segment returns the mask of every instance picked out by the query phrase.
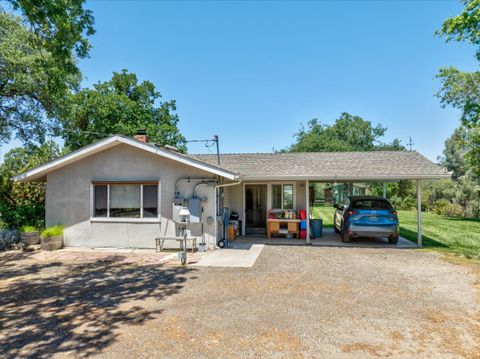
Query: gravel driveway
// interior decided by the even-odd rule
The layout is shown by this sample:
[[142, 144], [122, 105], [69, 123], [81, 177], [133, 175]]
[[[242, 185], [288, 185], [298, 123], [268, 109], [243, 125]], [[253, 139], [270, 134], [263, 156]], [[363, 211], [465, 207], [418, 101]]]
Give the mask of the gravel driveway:
[[170, 262], [154, 263], [119, 260], [120, 255], [79, 261], [39, 259], [23, 253], [0, 253], [0, 358], [31, 357], [39, 358], [96, 356], [114, 359], [140, 357], [177, 358], [205, 357], [346, 358], [390, 357], [399, 358], [480, 358], [480, 314], [479, 277], [466, 266], [451, 264], [432, 253], [416, 250], [352, 248], [316, 248], [300, 246], [266, 246], [252, 268], [180, 267]]

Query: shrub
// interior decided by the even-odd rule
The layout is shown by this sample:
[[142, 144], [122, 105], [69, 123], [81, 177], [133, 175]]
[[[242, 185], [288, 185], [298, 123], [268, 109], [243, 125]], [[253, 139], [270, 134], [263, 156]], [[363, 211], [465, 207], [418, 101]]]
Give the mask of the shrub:
[[49, 227], [42, 231], [41, 233], [41, 237], [44, 238], [49, 237], [62, 235], [63, 233], [63, 226], [59, 225], [55, 226]]
[[452, 217], [464, 217], [466, 214], [465, 210], [461, 205], [454, 203], [452, 203], [445, 199], [440, 199], [434, 203], [433, 212], [434, 213], [440, 215]]
[[31, 233], [36, 232], [38, 231], [36, 227], [27, 225], [20, 227], [20, 232], [25, 233]]

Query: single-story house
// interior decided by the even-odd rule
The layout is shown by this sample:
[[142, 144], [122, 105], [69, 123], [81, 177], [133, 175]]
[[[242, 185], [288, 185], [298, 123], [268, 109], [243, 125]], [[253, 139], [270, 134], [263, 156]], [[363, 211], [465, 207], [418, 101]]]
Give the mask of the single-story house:
[[[104, 139], [18, 175], [13, 179], [20, 182], [37, 181], [46, 181], [46, 226], [64, 225], [64, 242], [65, 246], [155, 248], [154, 238], [178, 236], [179, 230], [177, 223], [179, 208], [188, 205], [192, 214], [191, 235], [202, 236], [210, 247], [215, 246], [222, 235], [222, 208], [227, 207], [232, 212], [237, 212], [242, 225], [242, 233], [263, 233], [267, 214], [271, 208], [288, 209], [308, 209], [309, 183], [313, 181], [334, 183], [377, 182], [407, 179], [417, 180], [418, 195], [421, 195], [420, 180], [450, 178], [449, 173], [415, 151], [385, 151], [318, 153], [254, 153], [211, 155], [185, 155], [170, 147], [163, 148], [149, 142], [146, 135], [138, 135], [133, 138], [117, 135]], [[419, 233], [421, 233], [421, 217], [419, 212]]]

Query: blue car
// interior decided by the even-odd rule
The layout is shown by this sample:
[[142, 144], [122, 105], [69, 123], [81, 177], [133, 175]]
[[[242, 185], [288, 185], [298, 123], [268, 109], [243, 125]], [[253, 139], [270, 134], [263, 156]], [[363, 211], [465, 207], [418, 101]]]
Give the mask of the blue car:
[[336, 210], [334, 216], [334, 228], [336, 232], [341, 234], [343, 242], [350, 242], [351, 239], [357, 237], [381, 237], [388, 238], [389, 243], [394, 244], [398, 243], [399, 233], [399, 223], [397, 213], [389, 201], [383, 197], [377, 196], [352, 196], [348, 198], [344, 204], [334, 204]]

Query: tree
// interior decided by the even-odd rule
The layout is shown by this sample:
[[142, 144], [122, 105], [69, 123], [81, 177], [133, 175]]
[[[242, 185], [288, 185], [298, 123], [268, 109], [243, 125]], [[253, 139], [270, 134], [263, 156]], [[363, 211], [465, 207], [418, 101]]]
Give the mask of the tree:
[[17, 227], [23, 225], [32, 225], [38, 227], [42, 227], [44, 218], [45, 184], [40, 182], [26, 183], [15, 183], [11, 181], [11, 177], [55, 158], [61, 154], [59, 147], [52, 141], [48, 141], [40, 147], [22, 147], [14, 148], [4, 155], [4, 161], [0, 166], [0, 221], [10, 227]]
[[439, 158], [441, 164], [447, 168], [448, 170], [453, 172], [452, 178], [457, 179], [466, 174], [468, 170], [468, 164], [466, 163], [465, 156], [468, 151], [467, 142], [468, 144], [468, 134], [469, 130], [465, 126], [460, 126], [454, 130], [454, 132], [445, 142], [445, 147], [443, 151], [443, 156]]
[[[466, 158], [473, 172], [480, 177], [480, 72], [463, 72], [454, 67], [441, 68], [437, 77], [441, 80], [442, 85], [437, 95], [440, 99], [443, 106], [449, 105], [462, 111], [461, 119], [462, 123], [469, 131], [469, 135], [466, 142]], [[436, 34], [444, 37], [447, 42], [452, 41], [467, 42], [479, 46], [476, 52], [476, 57], [480, 62], [480, 0], [463, 0], [465, 7], [461, 14], [446, 20]]]
[[185, 151], [185, 139], [177, 128], [178, 115], [174, 113], [176, 109], [175, 101], [160, 102], [161, 94], [155, 90], [155, 86], [149, 81], [138, 82], [136, 75], [125, 70], [120, 73], [114, 72], [111, 80], [97, 83], [91, 88], [83, 89], [69, 97], [68, 112], [62, 118], [63, 129], [61, 135], [65, 141], [65, 145], [68, 149], [73, 150], [89, 144], [110, 134], [120, 134], [132, 137], [138, 129], [145, 129], [153, 142], [163, 145], [170, 145], [177, 146], [180, 150]]
[[[47, 0], [9, 0], [0, 6], [0, 143], [9, 141], [14, 135], [26, 143], [43, 143], [46, 135], [56, 124], [55, 120], [64, 106], [64, 100], [70, 91], [77, 88], [81, 79], [81, 73], [77, 66], [77, 59], [87, 56], [90, 46], [86, 37], [93, 34], [93, 18], [90, 11], [83, 8], [83, 0], [73, 0], [51, 1]], [[5, 4], [11, 3], [11, 14]]]
[[299, 132], [295, 134], [296, 142], [289, 149], [289, 151], [296, 152], [325, 152], [348, 151], [396, 150], [404, 149], [399, 140], [395, 139], [390, 143], [384, 143], [380, 141], [387, 129], [381, 125], [373, 126], [370, 121], [367, 121], [358, 116], [351, 115], [343, 112], [333, 125], [323, 124], [315, 119], [308, 122], [307, 128], [302, 126]]

